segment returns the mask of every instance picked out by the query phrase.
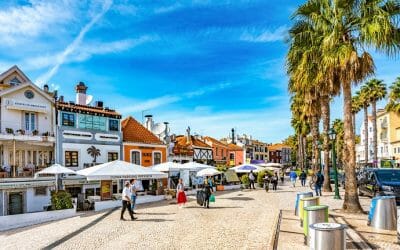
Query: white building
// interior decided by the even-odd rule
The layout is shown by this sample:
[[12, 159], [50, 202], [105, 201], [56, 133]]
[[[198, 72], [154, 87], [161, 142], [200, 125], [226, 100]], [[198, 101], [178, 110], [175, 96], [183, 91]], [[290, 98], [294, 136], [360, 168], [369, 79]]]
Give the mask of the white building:
[[[103, 102], [97, 101], [94, 106], [90, 106], [91, 96], [86, 95], [87, 88], [83, 82], [79, 82], [76, 87], [76, 102], [65, 102], [62, 97], [56, 102], [57, 116], [58, 121], [57, 126], [57, 162], [73, 170], [78, 170], [98, 164], [121, 159], [122, 151], [122, 136], [120, 124], [121, 115], [115, 111], [103, 106]], [[62, 181], [66, 190], [75, 198], [80, 192], [89, 195], [99, 195], [100, 191], [99, 186], [99, 182], [90, 182], [80, 179], [76, 180], [69, 178]]]
[[[366, 138], [365, 133], [366, 135], [365, 127], [363, 122], [360, 129], [360, 143], [356, 145], [356, 163], [359, 164], [364, 164], [368, 163], [372, 164], [373, 162], [374, 157], [373, 142], [373, 137], [374, 135], [372, 121], [372, 117], [368, 115], [368, 138]], [[368, 161], [365, 160], [365, 146], [366, 142], [368, 145]]]
[[0, 215], [9, 215], [30, 212], [43, 211], [44, 207], [50, 203], [50, 187], [54, 187], [54, 178], [47, 178], [33, 179], [34, 173], [48, 166], [54, 161], [55, 133], [55, 118], [54, 99], [55, 93], [50, 93], [46, 84], [43, 90], [32, 83], [29, 79], [17, 66], [14, 66], [0, 75], [0, 100], [1, 104], [0, 123], [0, 164], [1, 168], [0, 177]]

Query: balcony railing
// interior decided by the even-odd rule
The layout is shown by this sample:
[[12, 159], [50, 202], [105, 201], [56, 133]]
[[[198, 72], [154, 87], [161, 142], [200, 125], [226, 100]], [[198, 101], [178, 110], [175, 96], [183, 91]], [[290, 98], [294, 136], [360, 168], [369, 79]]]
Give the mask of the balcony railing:
[[9, 128], [6, 128], [1, 131], [0, 135], [0, 139], [7, 140], [29, 141], [53, 142], [55, 142], [55, 138], [54, 133], [46, 132], [40, 132], [36, 130], [32, 131], [27, 131], [20, 129], [19, 129], [15, 131], [14, 130]]

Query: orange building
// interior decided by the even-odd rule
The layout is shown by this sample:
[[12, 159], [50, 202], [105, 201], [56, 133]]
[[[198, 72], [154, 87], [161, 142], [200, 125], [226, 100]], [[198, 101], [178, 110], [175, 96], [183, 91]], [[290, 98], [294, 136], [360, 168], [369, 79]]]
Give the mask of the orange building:
[[245, 157], [244, 149], [236, 144], [231, 143], [229, 144], [228, 145], [228, 165], [231, 167], [243, 164], [244, 162], [245, 164], [245, 160], [244, 155]]
[[132, 117], [128, 117], [122, 121], [122, 125], [121, 127], [123, 135], [123, 160], [129, 162], [147, 167], [161, 163], [166, 162], [167, 156], [167, 146], [151, 132], [143, 126], [137, 121]]
[[213, 158], [215, 165], [223, 165], [225, 166], [229, 164], [228, 155], [228, 145], [214, 138], [207, 136], [205, 137], [204, 138], [204, 142], [210, 146], [212, 147], [213, 154]]

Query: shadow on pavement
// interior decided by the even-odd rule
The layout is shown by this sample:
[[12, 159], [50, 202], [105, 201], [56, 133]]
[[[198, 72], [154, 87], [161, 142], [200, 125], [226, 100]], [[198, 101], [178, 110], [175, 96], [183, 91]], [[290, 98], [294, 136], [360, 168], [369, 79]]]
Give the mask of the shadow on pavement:
[[69, 234], [60, 239], [45, 247], [41, 249], [44, 249], [49, 250], [54, 248], [58, 246], [68, 240], [76, 236], [86, 230], [95, 225], [104, 219], [113, 212], [119, 208], [116, 208], [109, 211], [100, 217], [94, 220], [88, 224]]
[[175, 220], [160, 219], [155, 218], [153, 219], [138, 219], [134, 221], [139, 221], [154, 222], [162, 222], [173, 221]]
[[228, 198], [217, 198], [220, 199], [234, 200], [237, 201], [247, 201], [254, 200], [254, 198], [246, 197], [230, 197]]
[[[225, 207], [215, 207], [211, 205], [210, 206], [209, 210], [210, 209], [229, 209], [244, 208], [239, 206]], [[189, 207], [185, 207], [184, 209], [205, 209], [204, 207], [200, 206], [193, 206]]]
[[173, 215], [176, 213], [138, 213], [136, 214], [145, 215]]

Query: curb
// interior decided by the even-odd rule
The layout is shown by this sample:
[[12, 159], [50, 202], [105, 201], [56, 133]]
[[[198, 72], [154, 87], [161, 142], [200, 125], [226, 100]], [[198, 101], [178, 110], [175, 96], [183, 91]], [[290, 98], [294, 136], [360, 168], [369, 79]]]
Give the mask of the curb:
[[270, 247], [267, 249], [271, 249], [276, 250], [278, 246], [279, 236], [280, 226], [282, 218], [282, 210], [279, 210], [279, 212], [277, 216], [276, 216], [273, 224], [272, 224], [274, 229], [273, 233], [271, 237], [268, 246]]

